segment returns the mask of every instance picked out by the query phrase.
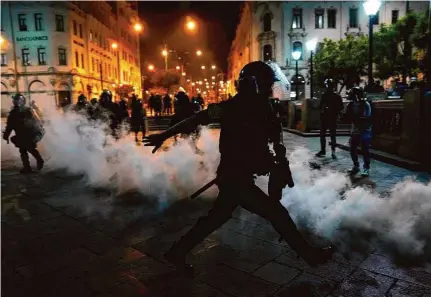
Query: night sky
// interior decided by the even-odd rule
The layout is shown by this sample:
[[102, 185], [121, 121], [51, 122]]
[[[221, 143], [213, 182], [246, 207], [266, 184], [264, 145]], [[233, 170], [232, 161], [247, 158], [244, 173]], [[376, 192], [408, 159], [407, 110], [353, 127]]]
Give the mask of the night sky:
[[[176, 2], [160, 1], [139, 1], [139, 14], [144, 23], [145, 28], [141, 43], [141, 62], [144, 67], [149, 64], [153, 64], [159, 68], [164, 67], [164, 61], [161, 52], [166, 41], [169, 49], [181, 50], [190, 52], [190, 64], [196, 66], [194, 70], [190, 70], [190, 72], [197, 72], [201, 65], [206, 65], [215, 64], [222, 69], [225, 73], [227, 69], [227, 59], [229, 52], [231, 43], [234, 38], [240, 10], [242, 2], [226, 1], [211, 2], [199, 1]], [[193, 35], [186, 31], [184, 25], [187, 15], [192, 17], [198, 22], [198, 30]], [[201, 57], [197, 57], [195, 53], [198, 48], [204, 53]], [[169, 68], [172, 68], [176, 61], [170, 61]]]

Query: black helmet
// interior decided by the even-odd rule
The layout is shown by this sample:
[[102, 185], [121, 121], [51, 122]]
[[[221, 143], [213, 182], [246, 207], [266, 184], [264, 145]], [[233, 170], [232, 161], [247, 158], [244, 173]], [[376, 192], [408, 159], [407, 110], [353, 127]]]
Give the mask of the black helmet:
[[325, 87], [328, 89], [333, 90], [335, 88], [336, 84], [334, 80], [330, 78], [327, 78], [324, 82]]
[[104, 106], [106, 104], [110, 104], [108, 103], [112, 102], [112, 93], [108, 90], [103, 90], [102, 94], [100, 96], [100, 103]]
[[97, 104], [97, 98], [92, 98], [90, 101], [91, 104], [93, 105]]
[[354, 101], [358, 101], [363, 99], [364, 98], [364, 94], [363, 90], [359, 87], [354, 87], [350, 89], [348, 93], [348, 100]]
[[270, 91], [274, 82], [278, 81], [273, 69], [266, 63], [261, 61], [254, 61], [244, 66], [241, 71], [239, 75], [238, 82], [238, 92], [240, 89], [252, 87], [256, 86], [257, 90], [250, 89], [248, 90], [258, 93], [266, 92]]
[[26, 103], [26, 99], [22, 94], [18, 93], [14, 95], [12, 99], [13, 101], [13, 105], [16, 107], [21, 107], [25, 105]]
[[87, 103], [87, 99], [85, 95], [82, 94], [78, 96], [78, 103], [84, 104]]

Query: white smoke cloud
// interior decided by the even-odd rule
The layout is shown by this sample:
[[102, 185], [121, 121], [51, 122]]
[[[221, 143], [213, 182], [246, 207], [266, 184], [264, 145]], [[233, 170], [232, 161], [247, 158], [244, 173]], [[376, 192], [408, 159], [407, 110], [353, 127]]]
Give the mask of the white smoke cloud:
[[[219, 161], [218, 136], [214, 131], [203, 129], [198, 142], [199, 153], [189, 141], [182, 138], [175, 146], [171, 141], [169, 149], [151, 155], [152, 148], [136, 145], [132, 137], [126, 136], [117, 141], [106, 135], [106, 127], [99, 123], [95, 125], [90, 123], [82, 116], [72, 112], [45, 112], [45, 135], [39, 146], [46, 160], [46, 170], [66, 169], [70, 174], [83, 174], [83, 186], [87, 186], [112, 189], [119, 194], [129, 191], [137, 191], [159, 203], [162, 210], [172, 202], [185, 197], [195, 191], [213, 178]], [[294, 221], [302, 228], [309, 230], [342, 250], [347, 251], [358, 245], [375, 248], [382, 247], [399, 254], [413, 256], [430, 255], [431, 232], [431, 183], [424, 184], [408, 179], [394, 186], [389, 196], [384, 198], [363, 187], [349, 188], [342, 197], [340, 193], [351, 183], [345, 174], [325, 169], [313, 171], [308, 164], [313, 155], [305, 148], [298, 148], [289, 157], [295, 185], [292, 189], [286, 188], [283, 192], [282, 204], [289, 210]], [[18, 150], [2, 141], [2, 159], [19, 159]], [[94, 207], [94, 211], [100, 212], [96, 203], [79, 199], [79, 203], [87, 213]], [[267, 185], [267, 177], [259, 177], [256, 183], [266, 191]], [[218, 190], [214, 187], [203, 195], [215, 197]], [[102, 210], [109, 212], [109, 207], [105, 203]]]

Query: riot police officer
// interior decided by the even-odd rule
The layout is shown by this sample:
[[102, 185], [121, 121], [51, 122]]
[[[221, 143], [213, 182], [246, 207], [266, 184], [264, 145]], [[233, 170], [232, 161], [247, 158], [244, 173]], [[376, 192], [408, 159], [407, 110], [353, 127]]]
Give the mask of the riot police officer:
[[112, 93], [108, 90], [104, 90], [101, 95], [99, 101], [99, 106], [103, 108], [104, 110], [102, 114], [103, 119], [101, 120], [107, 121], [111, 130], [111, 134], [116, 138], [118, 137], [117, 132], [118, 125], [120, 121], [120, 117], [119, 116], [120, 112], [120, 108], [118, 104], [112, 101]]
[[16, 134], [10, 139], [15, 146], [19, 149], [23, 166], [23, 168], [20, 172], [24, 174], [33, 172], [30, 166], [28, 152], [36, 159], [37, 165], [37, 169], [40, 170], [43, 168], [44, 162], [37, 148], [37, 144], [43, 136], [43, 129], [42, 124], [33, 114], [32, 110], [28, 107], [25, 106], [26, 98], [22, 95], [18, 93], [13, 98], [13, 108], [8, 116], [6, 128], [2, 138], [9, 143], [9, 136], [13, 130]]
[[[256, 186], [254, 181], [255, 175], [272, 175], [275, 171], [276, 177], [272, 182], [282, 188], [287, 185], [294, 187], [286, 154], [286, 149], [282, 141], [282, 131], [280, 123], [273, 111], [269, 99], [272, 93], [272, 87], [277, 78], [272, 68], [264, 62], [256, 61], [248, 64], [241, 70], [237, 86], [238, 93], [230, 100], [215, 104], [211, 104], [207, 109], [188, 118], [160, 134], [151, 135], [145, 138], [146, 146], [155, 146], [153, 153], [162, 145], [165, 140], [179, 133], [189, 130], [201, 124], [208, 124], [216, 120], [220, 121], [221, 127], [219, 148], [221, 155], [220, 162], [217, 172], [216, 183], [220, 191], [213, 207], [206, 217], [202, 217], [192, 229], [177, 242], [173, 246], [165, 255], [165, 259], [174, 264], [177, 268], [191, 272], [193, 268], [185, 263], [186, 254], [196, 245], [231, 218], [232, 213], [236, 207], [240, 206], [263, 217], [271, 222], [273, 226], [288, 243], [308, 264], [313, 266], [321, 264], [330, 258], [332, 254], [331, 248], [321, 249], [312, 247], [303, 237], [296, 227], [287, 210], [280, 202], [281, 195], [276, 199], [269, 197]], [[269, 148], [269, 143], [273, 143], [273, 153]]]
[[337, 121], [339, 114], [343, 108], [343, 104], [341, 96], [335, 92], [336, 82], [332, 79], [326, 79], [325, 82], [326, 91], [322, 94], [321, 98], [320, 107], [320, 121], [321, 119], [320, 136], [321, 150], [315, 155], [318, 157], [322, 157], [326, 155], [326, 132], [329, 128], [331, 140], [332, 158], [336, 159], [335, 151], [336, 145], [336, 139]]
[[86, 109], [88, 104], [86, 96], [82, 94], [80, 94], [77, 101], [76, 105], [74, 106], [74, 110], [76, 111], [80, 111]]

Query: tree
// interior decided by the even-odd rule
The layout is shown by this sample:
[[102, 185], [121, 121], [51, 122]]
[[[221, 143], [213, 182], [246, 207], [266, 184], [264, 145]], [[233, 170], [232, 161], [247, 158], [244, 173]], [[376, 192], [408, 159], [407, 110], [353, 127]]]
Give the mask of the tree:
[[152, 83], [153, 83], [157, 86], [165, 88], [168, 92], [170, 92], [179, 87], [183, 82], [183, 77], [177, 71], [173, 70], [162, 70], [155, 72], [150, 79]]
[[346, 86], [350, 87], [360, 82], [362, 76], [366, 74], [367, 59], [368, 51], [368, 38], [363, 36], [355, 37], [348, 34], [347, 38], [336, 41], [325, 38], [323, 42], [319, 44], [319, 47], [316, 53], [313, 61], [315, 68], [315, 77], [313, 78], [321, 87], [326, 78], [331, 78], [337, 81], [341, 85], [339, 92]]
[[420, 71], [424, 73], [424, 81], [425, 79], [430, 87], [431, 87], [430, 71], [431, 67], [430, 49], [431, 45], [431, 34], [430, 30], [431, 22], [430, 18], [431, 16], [429, 9], [426, 12], [418, 14], [416, 23], [411, 36], [411, 42], [416, 48], [415, 58], [418, 60], [418, 67]]

